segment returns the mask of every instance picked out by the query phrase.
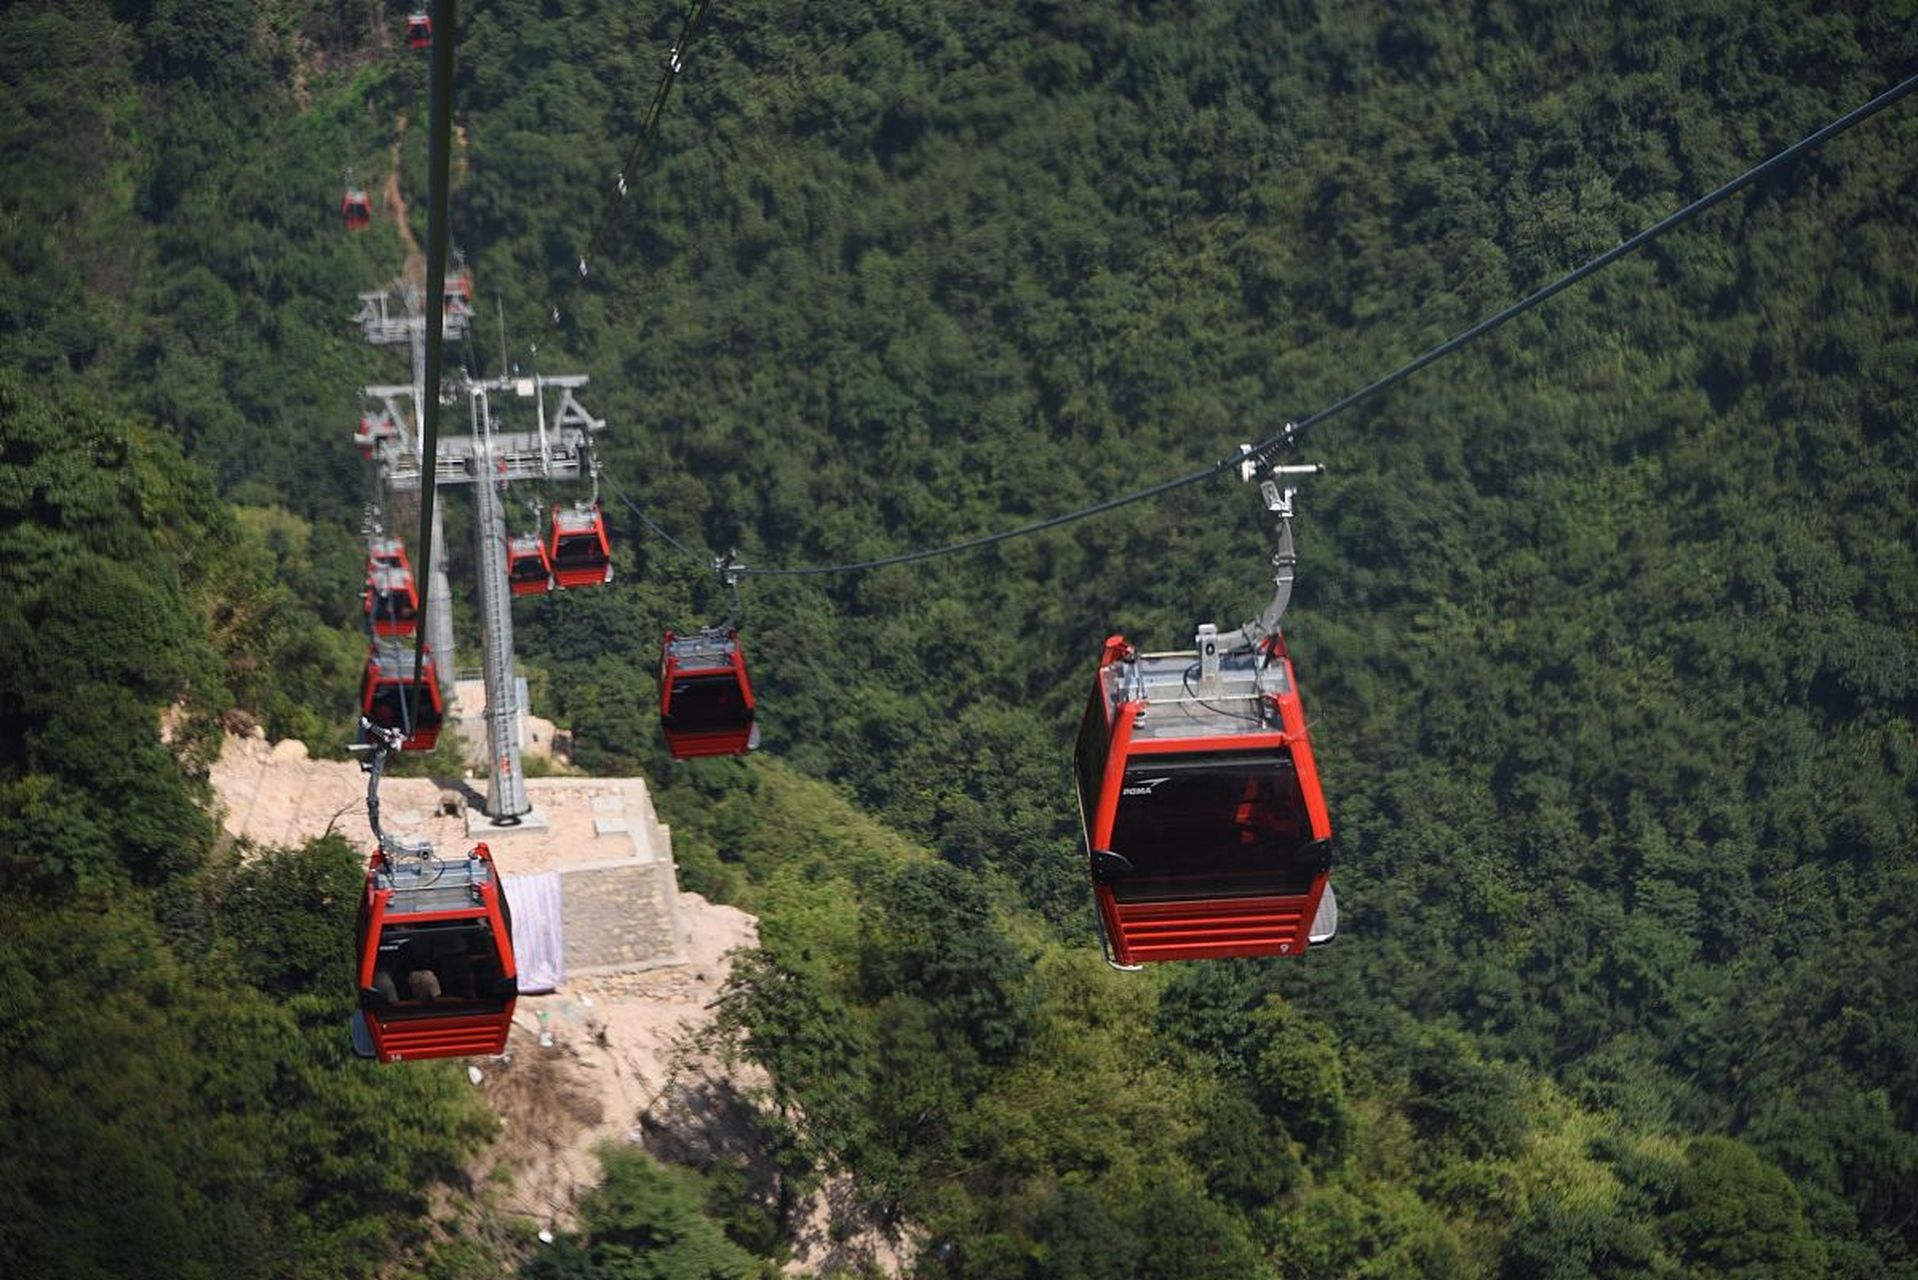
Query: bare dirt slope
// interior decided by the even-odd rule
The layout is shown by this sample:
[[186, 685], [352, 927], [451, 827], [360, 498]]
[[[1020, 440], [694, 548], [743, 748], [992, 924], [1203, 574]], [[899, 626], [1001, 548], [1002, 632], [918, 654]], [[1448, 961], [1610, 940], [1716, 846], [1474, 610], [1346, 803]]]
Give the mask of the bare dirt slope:
[[480, 1085], [502, 1120], [503, 1133], [476, 1171], [482, 1181], [498, 1169], [510, 1178], [499, 1204], [506, 1212], [561, 1229], [573, 1225], [576, 1198], [599, 1179], [593, 1148], [604, 1141], [641, 1142], [647, 1116], [671, 1091], [679, 1048], [707, 1025], [728, 969], [727, 952], [756, 943], [755, 921], [743, 912], [683, 892], [681, 903], [690, 936], [687, 965], [629, 974], [601, 974], [570, 981], [557, 993], [520, 999], [508, 1055], [495, 1063], [476, 1063], [483, 1075]]

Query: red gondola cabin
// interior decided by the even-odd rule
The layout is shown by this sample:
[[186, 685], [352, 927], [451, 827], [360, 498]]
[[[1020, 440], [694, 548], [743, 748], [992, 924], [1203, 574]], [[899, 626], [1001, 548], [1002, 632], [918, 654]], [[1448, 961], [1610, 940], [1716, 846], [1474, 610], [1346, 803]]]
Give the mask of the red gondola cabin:
[[547, 593], [553, 588], [552, 567], [544, 544], [536, 533], [509, 537], [508, 543], [508, 577], [512, 595], [519, 596]]
[[414, 718], [414, 655], [411, 649], [400, 644], [377, 645], [370, 651], [363, 678], [361, 706], [363, 717], [380, 727], [404, 726], [409, 731], [401, 746], [407, 751], [427, 751], [435, 748], [445, 712], [431, 653], [427, 652], [420, 687], [418, 715]]
[[445, 316], [471, 318], [472, 314], [472, 284], [470, 274], [462, 269], [448, 275], [445, 279], [443, 293]]
[[504, 1051], [516, 1002], [517, 972], [511, 936], [511, 914], [488, 848], [483, 842], [458, 864], [417, 857], [388, 858], [376, 853], [369, 863], [357, 930], [359, 1010], [355, 1032], [355, 1049], [382, 1062], [498, 1054]]
[[388, 537], [375, 537], [369, 540], [368, 548], [367, 573], [369, 580], [380, 567], [391, 567], [402, 568], [411, 573], [411, 566], [402, 539]]
[[610, 546], [599, 504], [589, 506], [576, 506], [568, 510], [555, 505], [552, 510], [552, 523], [548, 554], [554, 580], [561, 589], [600, 585], [611, 581]]
[[379, 444], [384, 440], [398, 439], [398, 429], [392, 420], [383, 413], [372, 415], [363, 415], [354, 436], [354, 442], [362, 458], [366, 460], [372, 459]]
[[410, 569], [395, 567], [380, 567], [371, 572], [364, 595], [364, 614], [375, 637], [394, 638], [412, 636], [417, 626], [418, 596]]
[[340, 207], [343, 220], [347, 229], [353, 231], [362, 231], [368, 229], [371, 221], [371, 209], [368, 194], [364, 189], [349, 187], [344, 193]]
[[706, 627], [694, 635], [680, 637], [671, 631], [665, 632], [660, 680], [662, 729], [670, 751], [675, 759], [742, 754], [757, 746], [754, 698], [736, 631]]
[[429, 49], [432, 45], [433, 31], [430, 15], [425, 12], [414, 12], [407, 18], [406, 37], [410, 48], [417, 50]]
[[1276, 633], [1258, 650], [1220, 655], [1208, 626], [1200, 634], [1201, 651], [1138, 655], [1121, 636], [1108, 639], [1077, 739], [1075, 773], [1100, 928], [1109, 961], [1123, 968], [1153, 961], [1296, 955], [1336, 934], [1337, 906], [1329, 881], [1331, 830], [1291, 664]]

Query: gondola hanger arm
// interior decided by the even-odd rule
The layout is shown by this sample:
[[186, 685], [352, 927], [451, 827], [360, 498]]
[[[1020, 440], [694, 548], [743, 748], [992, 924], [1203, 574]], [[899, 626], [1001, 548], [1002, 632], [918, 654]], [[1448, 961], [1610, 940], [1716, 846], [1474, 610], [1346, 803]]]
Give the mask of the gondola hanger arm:
[[360, 722], [362, 733], [370, 740], [350, 745], [348, 751], [370, 757], [361, 761], [361, 767], [368, 775], [366, 806], [370, 828], [382, 857], [390, 857], [389, 840], [383, 830], [380, 815], [379, 785], [384, 772], [388, 755], [402, 750], [406, 735], [405, 730], [397, 726], [380, 726], [363, 716]]
[[1278, 632], [1280, 621], [1288, 606], [1294, 585], [1297, 558], [1292, 529], [1293, 505], [1297, 490], [1295, 486], [1281, 486], [1281, 479], [1321, 474], [1325, 468], [1319, 463], [1279, 464], [1263, 467], [1251, 445], [1242, 445], [1239, 469], [1242, 480], [1250, 482], [1256, 479], [1267, 510], [1277, 517], [1276, 546], [1271, 560], [1274, 570], [1275, 595], [1259, 617], [1217, 637], [1218, 653], [1240, 652], [1256, 648]]

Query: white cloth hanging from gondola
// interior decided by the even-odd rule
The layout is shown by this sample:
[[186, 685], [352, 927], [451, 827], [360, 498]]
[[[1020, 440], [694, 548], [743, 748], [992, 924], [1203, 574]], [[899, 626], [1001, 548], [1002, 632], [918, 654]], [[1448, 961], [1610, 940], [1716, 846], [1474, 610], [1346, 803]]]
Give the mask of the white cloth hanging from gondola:
[[514, 952], [518, 971], [518, 990], [522, 995], [551, 992], [565, 980], [561, 885], [559, 872], [544, 873], [502, 876], [502, 881], [512, 918]]

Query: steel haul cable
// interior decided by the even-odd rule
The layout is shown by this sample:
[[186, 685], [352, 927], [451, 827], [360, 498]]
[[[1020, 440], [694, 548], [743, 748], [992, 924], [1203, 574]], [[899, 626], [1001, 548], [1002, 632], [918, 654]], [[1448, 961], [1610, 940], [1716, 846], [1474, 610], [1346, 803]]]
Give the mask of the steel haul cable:
[[[1185, 488], [1246, 465], [1260, 465], [1294, 441], [1302, 432], [1395, 386], [1431, 364], [1539, 306], [1551, 298], [1697, 216], [1806, 153], [1890, 107], [1918, 89], [1916, 73], [1718, 187], [1545, 286], [1253, 446], [1197, 471], [1082, 508], [999, 532], [939, 546], [861, 561], [810, 566], [780, 567], [735, 566], [732, 571], [742, 577], [795, 577], [854, 573], [959, 554], [1046, 531]], [[685, 555], [716, 564], [716, 559], [699, 555], [659, 527], [638, 504], [609, 481], [607, 486], [647, 527]]]
[[458, 0], [436, 0], [432, 57], [426, 298], [424, 302], [425, 345], [422, 426], [420, 528], [421, 567], [430, 585], [417, 614], [409, 732], [419, 721], [424, 693], [427, 622], [433, 567], [433, 520], [436, 492], [440, 394], [444, 357], [445, 272], [448, 255], [452, 93]]
[[[621, 206], [629, 190], [629, 178], [635, 176], [656, 141], [662, 116], [673, 87], [684, 68], [685, 56], [704, 28], [711, 0], [693, 0], [676, 40], [670, 48], [644, 120], [622, 168], [616, 175], [614, 188], [598, 227], [578, 260], [576, 277], [568, 294], [569, 299], [576, 296], [581, 284], [589, 273], [589, 266], [615, 223]], [[563, 312], [557, 302], [551, 309], [552, 320], [557, 325]]]

